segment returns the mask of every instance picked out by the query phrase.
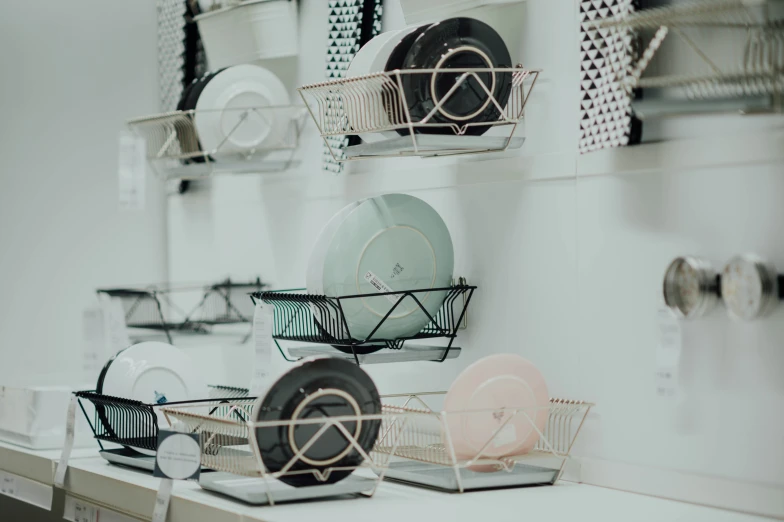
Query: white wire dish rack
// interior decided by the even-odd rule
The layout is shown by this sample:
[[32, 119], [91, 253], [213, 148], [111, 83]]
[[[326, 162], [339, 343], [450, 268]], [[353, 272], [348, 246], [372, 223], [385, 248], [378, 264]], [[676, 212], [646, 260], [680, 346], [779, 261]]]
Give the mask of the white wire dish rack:
[[[295, 163], [294, 153], [297, 148], [306, 112], [304, 107], [290, 106], [260, 106], [209, 110], [176, 111], [129, 120], [128, 127], [145, 140], [147, 159], [156, 173], [165, 180], [196, 180], [224, 173], [252, 173], [284, 171]], [[218, 127], [210, 133], [211, 146], [205, 149], [198, 123], [200, 116], [208, 116], [211, 123]]]
[[[630, 95], [634, 89], [642, 88], [646, 94], [643, 99], [631, 102], [636, 115], [642, 119], [674, 115], [725, 112], [738, 112], [742, 114], [773, 113], [784, 113], [784, 3], [780, 0], [693, 0], [686, 2], [642, 10], [630, 15], [613, 17], [595, 22], [593, 27], [600, 32], [631, 29], [638, 32], [655, 31], [630, 74], [618, 79]], [[705, 67], [705, 72], [644, 77], [643, 74], [670, 33], [674, 33], [697, 55]], [[728, 42], [739, 42], [740, 63], [730, 67], [726, 62], [727, 45], [717, 46], [714, 39], [704, 39], [706, 29], [710, 29], [714, 35], [734, 35]]]
[[[202, 487], [254, 504], [270, 504], [350, 494], [372, 497], [381, 479], [387, 478], [415, 485], [457, 492], [504, 487], [552, 484], [560, 477], [572, 445], [592, 404], [579, 401], [551, 399], [543, 431], [533, 424], [538, 412], [518, 409], [440, 412], [429, 409], [421, 396], [444, 396], [440, 393], [414, 394], [383, 397], [382, 412], [375, 415], [325, 417], [254, 423], [254, 399], [240, 399], [218, 405], [221, 414], [204, 415], [204, 404], [195, 407], [187, 405], [161, 408], [171, 423], [178, 422], [187, 430], [200, 434], [203, 467], [217, 471], [201, 475], [200, 482]], [[502, 415], [506, 421], [471, 458], [457, 457], [451, 442], [455, 420], [493, 416]], [[281, 468], [273, 472], [267, 470], [256, 439], [259, 428], [275, 428], [293, 441], [294, 429], [310, 425], [310, 438], [298, 444], [299, 451]], [[481, 456], [497, 438], [507, 436], [506, 423], [525, 418], [541, 436], [533, 451], [518, 457], [488, 458]], [[356, 466], [323, 468], [309, 467], [303, 455], [319, 438], [341, 436], [362, 459]], [[381, 421], [373, 451], [366, 452], [355, 437], [357, 425]], [[318, 485], [293, 488], [274, 479], [304, 474], [314, 476]], [[338, 482], [330, 483], [332, 474], [358, 471]]]
[[[341, 79], [300, 87], [299, 91], [320, 133], [336, 161], [405, 156], [437, 156], [494, 152], [522, 146], [524, 138], [515, 136], [515, 131], [523, 119], [525, 106], [540, 72], [519, 66], [512, 68], [473, 68], [397, 70]], [[448, 112], [449, 103], [458, 103], [468, 89], [482, 100], [479, 112], [491, 115], [477, 120], [466, 117], [463, 124]], [[359, 135], [364, 143], [347, 146], [344, 156], [331, 148], [328, 136]], [[422, 84], [423, 79], [430, 87], [423, 105], [412, 98], [409, 86], [414, 83]], [[498, 92], [508, 93], [508, 99], [499, 99]]]

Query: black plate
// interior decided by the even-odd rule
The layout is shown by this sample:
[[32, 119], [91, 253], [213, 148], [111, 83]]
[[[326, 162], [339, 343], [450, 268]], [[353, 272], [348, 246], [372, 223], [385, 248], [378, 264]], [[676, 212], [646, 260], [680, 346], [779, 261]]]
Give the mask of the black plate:
[[[379, 394], [371, 378], [357, 364], [338, 358], [323, 357], [305, 359], [281, 377], [269, 390], [256, 411], [256, 421], [270, 421], [381, 413], [381, 404]], [[280, 471], [296, 455], [295, 447], [303, 447], [322, 426], [321, 424], [300, 425], [293, 429], [293, 445], [289, 435], [290, 426], [256, 428], [256, 435], [258, 444], [266, 469], [270, 472]], [[358, 466], [364, 459], [336, 427], [331, 427], [317, 439], [303, 456], [310, 461], [298, 460], [289, 471], [324, 470], [333, 467]], [[365, 452], [370, 452], [376, 440], [380, 426], [380, 420], [360, 422], [343, 422], [349, 433], [356, 434], [356, 439]], [[320, 481], [312, 472], [281, 476], [280, 481], [295, 487], [301, 487], [337, 482], [350, 475], [353, 470], [333, 470], [326, 481]], [[356, 401], [359, 411], [354, 408], [347, 399], [337, 393], [342, 393]]]
[[[199, 97], [207, 85], [214, 77], [225, 69], [224, 68], [206, 75], [190, 84], [183, 92], [179, 103], [177, 109], [185, 111], [190, 110], [195, 110]], [[185, 163], [205, 163], [205, 157], [198, 156], [185, 160]], [[199, 150], [201, 150], [200, 141], [197, 145]], [[208, 158], [213, 161], [211, 157]]]
[[[403, 68], [403, 64], [407, 54], [416, 39], [429, 28], [433, 24], [425, 24], [417, 28], [405, 36], [391, 51], [384, 68], [385, 71], [392, 71]], [[389, 106], [391, 101], [384, 95], [383, 100], [386, 111], [389, 113], [396, 109]], [[408, 129], [397, 129], [397, 132], [402, 135], [409, 135]], [[390, 121], [395, 121], [398, 119], [390, 116]]]
[[[470, 18], [452, 18], [432, 25], [417, 38], [409, 50], [403, 63], [402, 69], [499, 68], [512, 68], [510, 53], [501, 37], [489, 24]], [[498, 121], [500, 113], [475, 78], [468, 78], [429, 121], [436, 123], [453, 123], [461, 126], [465, 124]], [[434, 82], [431, 74], [415, 74], [403, 75], [402, 83], [412, 120], [417, 122], [427, 116], [452, 87], [461, 73], [436, 73]], [[486, 73], [478, 74], [482, 81], [492, 92], [501, 107], [505, 107], [511, 94], [511, 73]], [[420, 133], [455, 134], [451, 128], [426, 127], [415, 129]], [[486, 125], [466, 127], [465, 135], [482, 135], [491, 127]], [[495, 87], [491, 86], [495, 75]], [[461, 51], [454, 51], [460, 48], [466, 48]]]

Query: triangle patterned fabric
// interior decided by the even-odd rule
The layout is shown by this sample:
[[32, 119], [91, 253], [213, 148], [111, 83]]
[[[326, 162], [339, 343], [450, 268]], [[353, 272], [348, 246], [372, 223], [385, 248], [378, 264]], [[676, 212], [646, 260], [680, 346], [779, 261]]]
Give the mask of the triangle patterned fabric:
[[[343, 77], [352, 59], [361, 46], [379, 33], [381, 28], [382, 0], [328, 0], [328, 40], [326, 58], [326, 76], [329, 80]], [[330, 149], [338, 156], [342, 158], [349, 139], [345, 136], [328, 136], [323, 151], [323, 170], [339, 174], [343, 169], [343, 164], [333, 158]], [[336, 99], [328, 101], [327, 110], [342, 111], [340, 100]]]
[[626, 15], [635, 11], [637, 0], [580, 0], [580, 55], [581, 61], [580, 82], [581, 88], [579, 153], [585, 153], [606, 148], [630, 145], [639, 140], [640, 122], [633, 117], [631, 107], [631, 97], [624, 92], [621, 82], [632, 70], [637, 51], [635, 33], [625, 29], [587, 29], [587, 22], [618, 15]]

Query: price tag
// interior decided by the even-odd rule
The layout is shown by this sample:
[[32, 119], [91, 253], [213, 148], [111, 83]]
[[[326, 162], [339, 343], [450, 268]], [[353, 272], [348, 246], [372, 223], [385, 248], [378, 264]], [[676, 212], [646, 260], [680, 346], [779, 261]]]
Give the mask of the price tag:
[[255, 309], [253, 323], [254, 345], [254, 362], [252, 380], [249, 388], [251, 395], [261, 395], [264, 390], [268, 387], [271, 373], [272, 357], [274, 306], [257, 301]]
[[156, 498], [154, 509], [152, 517], [152, 522], [165, 522], [167, 515], [169, 505], [173, 486], [173, 479], [162, 478], [160, 483]]
[[54, 476], [54, 485], [60, 488], [63, 488], [65, 477], [70, 456], [73, 447], [75, 434], [75, 421], [77, 401], [77, 397], [72, 395], [67, 411], [66, 424], [66, 433], [64, 443]]
[[0, 493], [14, 498], [17, 494], [17, 488], [16, 477], [8, 474], [3, 474], [0, 478]]
[[103, 313], [101, 308], [93, 308], [85, 309], [83, 313], [83, 344], [84, 342], [82, 370], [85, 377], [91, 380], [97, 375], [107, 359], [104, 322]]
[[116, 353], [123, 349], [127, 348], [131, 343], [125, 320], [125, 312], [120, 298], [101, 293], [99, 296], [103, 317], [105, 341], [105, 345], [109, 348], [111, 354]]
[[73, 515], [72, 522], [97, 522], [98, 518], [98, 509], [94, 506], [86, 504], [77, 500], [74, 500]]
[[198, 479], [201, 467], [201, 449], [199, 441], [199, 435], [194, 433], [182, 433], [175, 431], [159, 430], [154, 472], [154, 476], [177, 480]]
[[121, 210], [143, 210], [145, 206], [146, 172], [146, 142], [144, 138], [131, 132], [124, 131], [120, 133], [119, 142], [118, 169], [119, 193], [119, 204]]
[[681, 326], [677, 318], [667, 309], [660, 309], [657, 316], [658, 330], [659, 335], [655, 361], [656, 393], [662, 397], [676, 397], [679, 392], [679, 371], [682, 346]]

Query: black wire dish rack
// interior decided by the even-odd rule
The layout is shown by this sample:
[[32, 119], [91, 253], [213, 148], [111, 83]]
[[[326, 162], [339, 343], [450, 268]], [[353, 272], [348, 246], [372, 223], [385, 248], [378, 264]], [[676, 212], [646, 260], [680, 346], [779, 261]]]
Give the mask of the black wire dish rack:
[[[87, 421], [100, 448], [99, 454], [111, 463], [133, 467], [150, 471], [154, 469], [155, 457], [137, 450], [156, 451], [159, 429], [167, 429], [166, 417], [159, 414], [159, 409], [164, 406], [183, 405], [198, 407], [201, 403], [205, 404], [204, 413], [214, 418], [225, 418], [231, 415], [240, 416], [239, 420], [245, 423], [242, 412], [221, 405], [240, 398], [249, 398], [249, 389], [227, 386], [210, 386], [210, 397], [200, 400], [185, 401], [157, 404], [149, 404], [134, 400], [100, 394], [93, 391], [83, 391], [75, 392], [79, 406]], [[93, 408], [86, 408], [84, 401], [90, 403]], [[94, 410], [91, 415], [87, 409]]]
[[[124, 288], [98, 289], [97, 293], [119, 300], [123, 308], [126, 326], [139, 331], [144, 330], [161, 333], [171, 344], [173, 334], [209, 334], [214, 326], [251, 323], [253, 316], [252, 302], [247, 297], [249, 293], [261, 291], [268, 286], [258, 278], [254, 281], [238, 282], [227, 279], [217, 283], [208, 285], [152, 285], [141, 288]], [[196, 304], [189, 309], [180, 303], [196, 300]]]
[[[460, 348], [453, 346], [458, 330], [466, 326], [467, 309], [476, 287], [469, 285], [461, 278], [451, 287], [351, 295], [336, 297], [309, 294], [302, 289], [257, 292], [251, 295], [254, 303], [260, 301], [274, 306], [272, 335], [277, 348], [285, 359], [290, 362], [309, 355], [324, 353], [323, 349], [290, 348], [288, 355], [279, 342], [284, 341], [329, 345], [358, 363], [427, 360], [442, 362], [459, 354]], [[393, 296], [396, 302], [379, 320], [369, 334], [361, 337], [352, 335], [350, 323], [344, 312], [347, 302], [375, 298], [381, 296]], [[393, 313], [406, 302], [426, 315], [428, 322], [426, 326], [414, 335], [389, 339], [380, 335], [382, 327]], [[429, 313], [423, 304], [426, 294], [442, 292], [446, 295], [442, 305], [436, 314]], [[409, 341], [440, 338], [448, 340], [446, 346], [409, 346]], [[326, 353], [336, 354], [333, 349]]]

